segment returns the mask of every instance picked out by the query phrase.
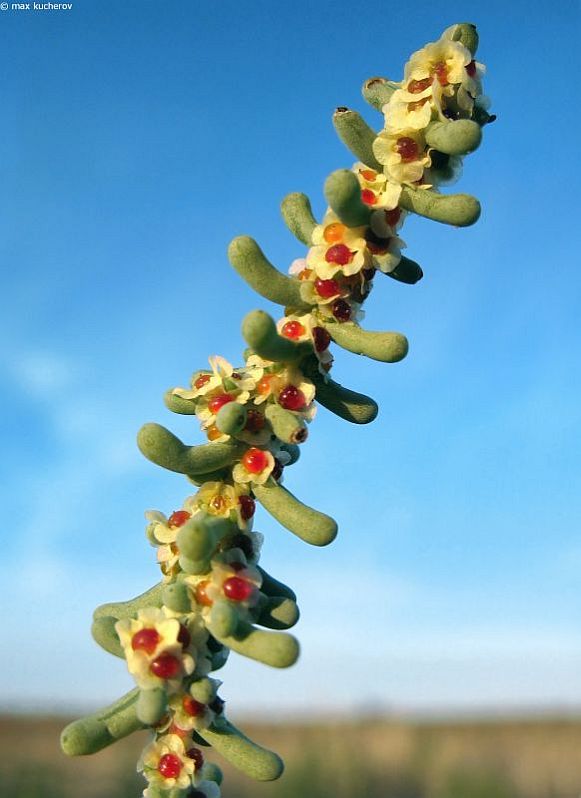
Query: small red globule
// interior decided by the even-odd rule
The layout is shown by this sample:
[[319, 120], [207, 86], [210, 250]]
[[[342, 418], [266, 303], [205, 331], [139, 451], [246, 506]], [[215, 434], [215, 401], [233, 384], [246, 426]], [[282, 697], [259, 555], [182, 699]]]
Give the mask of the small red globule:
[[399, 221], [401, 217], [401, 208], [397, 207], [391, 210], [385, 211], [385, 217], [388, 224], [393, 228]]
[[257, 432], [264, 428], [265, 424], [265, 420], [264, 416], [260, 411], [252, 409], [247, 410], [247, 418], [246, 423], [244, 429], [250, 432]]
[[413, 138], [405, 136], [397, 139], [396, 145], [396, 149], [400, 156], [403, 162], [410, 162], [417, 159], [419, 152], [418, 144]]
[[209, 584], [209, 580], [204, 580], [197, 585], [195, 589], [195, 596], [197, 603], [203, 606], [211, 606], [213, 603], [212, 599], [207, 596], [206, 589]]
[[225, 405], [233, 401], [234, 401], [234, 397], [228, 393], [224, 393], [218, 395], [211, 398], [208, 403], [208, 407], [212, 414], [217, 414], [220, 409]]
[[287, 338], [292, 340], [296, 340], [305, 334], [305, 327], [299, 321], [295, 320], [291, 320], [284, 324], [281, 330], [282, 335]]
[[240, 507], [240, 511], [242, 518], [246, 521], [250, 520], [255, 513], [255, 500], [251, 496], [245, 495], [241, 495], [238, 500]]
[[150, 671], [156, 676], [162, 679], [171, 679], [176, 677], [181, 671], [181, 663], [175, 656], [168, 654], [162, 654], [154, 660], [150, 665]]
[[293, 385], [287, 385], [280, 393], [278, 397], [278, 403], [285, 409], [294, 411], [298, 411], [304, 409], [308, 403], [302, 390]]
[[197, 748], [193, 747], [187, 751], [187, 756], [194, 761], [195, 771], [199, 770], [203, 767], [204, 763], [204, 756], [201, 750]]
[[155, 628], [143, 628], [134, 634], [131, 641], [132, 649], [136, 651], [140, 650], [144, 651], [148, 654], [152, 654], [155, 650], [161, 639], [160, 635]]
[[198, 717], [204, 714], [206, 709], [206, 705], [202, 703], [197, 701], [190, 695], [185, 695], [182, 700], [182, 706], [186, 714], [192, 717]]
[[377, 172], [373, 170], [369, 169], [363, 169], [365, 170], [360, 170], [360, 173], [363, 178], [368, 181], [374, 181], [377, 177]]
[[377, 198], [375, 194], [372, 190], [368, 189], [363, 189], [361, 192], [361, 198], [363, 202], [368, 205], [373, 205], [377, 203]]
[[255, 585], [240, 577], [234, 576], [226, 579], [223, 584], [222, 588], [225, 596], [229, 599], [235, 601], [247, 601], [253, 594], [255, 589]]
[[338, 299], [333, 303], [332, 307], [332, 311], [333, 315], [338, 321], [343, 322], [348, 321], [351, 317], [351, 313], [352, 313], [350, 305], [346, 301], [342, 299]]
[[177, 779], [182, 769], [182, 764], [180, 759], [176, 754], [167, 753], [160, 758], [157, 769], [162, 776], [167, 779]]
[[316, 293], [323, 298], [327, 299], [337, 295], [340, 293], [340, 288], [338, 283], [332, 279], [325, 280], [317, 278], [314, 283]]
[[326, 226], [324, 230], [323, 235], [324, 240], [328, 243], [335, 243], [341, 241], [342, 238], [346, 229], [346, 226], [340, 223], [333, 223]]
[[267, 466], [269, 461], [266, 452], [255, 447], [252, 447], [246, 451], [242, 458], [242, 464], [248, 472], [257, 474], [263, 471]]
[[322, 327], [316, 326], [312, 331], [314, 345], [316, 352], [321, 352], [327, 349], [331, 341], [331, 337], [327, 330]]
[[344, 244], [336, 244], [328, 248], [325, 254], [325, 260], [329, 263], [335, 263], [339, 265], [346, 265], [352, 260], [353, 254], [349, 248]]
[[173, 511], [168, 520], [168, 525], [173, 528], [182, 526], [191, 518], [191, 514], [187, 511], [183, 510]]
[[180, 624], [180, 629], [177, 637], [177, 641], [182, 645], [182, 648], [186, 649], [190, 645], [191, 641], [191, 636], [189, 631], [186, 626]]
[[196, 389], [200, 389], [210, 381], [211, 377], [209, 374], [203, 374], [205, 375], [201, 375], [194, 381], [194, 386]]
[[431, 85], [432, 79], [430, 77], [420, 80], [411, 80], [407, 87], [407, 91], [414, 94], [423, 92], [427, 88]]
[[442, 85], [448, 85], [448, 70], [445, 62], [437, 62], [433, 68], [433, 73], [437, 76], [438, 82]]

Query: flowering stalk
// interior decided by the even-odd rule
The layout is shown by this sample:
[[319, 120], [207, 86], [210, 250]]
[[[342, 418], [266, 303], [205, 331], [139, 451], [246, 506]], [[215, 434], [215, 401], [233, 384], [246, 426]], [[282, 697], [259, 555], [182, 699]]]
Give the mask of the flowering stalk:
[[278, 322], [259, 309], [246, 315], [241, 328], [248, 347], [243, 365], [235, 367], [219, 356], [210, 357], [210, 368], [195, 372], [188, 387], [168, 390], [164, 403], [175, 413], [197, 416], [208, 443], [189, 447], [161, 425], [147, 423], [138, 434], [138, 447], [151, 462], [186, 476], [198, 489], [173, 513], [147, 512], [147, 539], [156, 549], [162, 582], [131, 601], [103, 605], [94, 612], [93, 637], [105, 650], [124, 659], [137, 687], [110, 707], [70, 724], [62, 733], [62, 749], [69, 755], [91, 754], [138, 729], [151, 728], [153, 736], [138, 764], [147, 782], [144, 798], [217, 798], [222, 777], [219, 767], [206, 761], [202, 747], [212, 746], [241, 771], [258, 780], [276, 780], [284, 770], [281, 758], [250, 741], [226, 719], [218, 681], [210, 675], [225, 665], [230, 650], [280, 669], [294, 664], [300, 651], [296, 639], [286, 632], [300, 617], [294, 592], [259, 566], [262, 536], [252, 529], [257, 501], [288, 530], [313, 546], [326, 546], [337, 536], [337, 524], [330, 516], [301, 502], [282, 485], [284, 470], [297, 461], [316, 409], [315, 401], [343, 419], [360, 425], [373, 421], [379, 411], [374, 400], [332, 381], [330, 344], [381, 362], [395, 363], [407, 356], [408, 340], [399, 332], [371, 332], [361, 328], [362, 310], [378, 272], [408, 285], [423, 278], [421, 266], [401, 254], [405, 244], [399, 235], [408, 212], [458, 227], [475, 223], [481, 210], [477, 199], [465, 194], [443, 195], [438, 188], [458, 178], [463, 157], [479, 146], [484, 125], [492, 120], [480, 87], [484, 67], [474, 60], [478, 39], [474, 25], [459, 23], [409, 58], [401, 83], [373, 77], [364, 84], [363, 97], [384, 115], [383, 129], [376, 134], [357, 112], [339, 107], [332, 118], [339, 137], [359, 160], [353, 167], [330, 174], [323, 188], [329, 207], [319, 224], [304, 193], [289, 194], [281, 203], [285, 224], [309, 250], [291, 266], [288, 277], [271, 264], [253, 239], [243, 236], [231, 242], [228, 254], [233, 267], [261, 295], [285, 308]]

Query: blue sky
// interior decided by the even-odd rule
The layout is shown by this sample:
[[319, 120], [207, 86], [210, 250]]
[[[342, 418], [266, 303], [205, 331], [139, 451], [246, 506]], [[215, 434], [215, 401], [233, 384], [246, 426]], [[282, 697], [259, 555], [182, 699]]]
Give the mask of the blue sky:
[[233, 657], [222, 673], [224, 694], [235, 712], [350, 711], [361, 707], [412, 710], [578, 707], [581, 686], [580, 581], [580, 350], [577, 194], [574, 165], [577, 104], [571, 90], [579, 20], [577, 3], [457, 3], [376, 4], [365, 17], [356, 3], [212, 2], [75, 2], [71, 12], [2, 12], [0, 18], [4, 110], [0, 154], [0, 254], [3, 308], [0, 320], [3, 539], [4, 643], [0, 705], [67, 709], [107, 701], [131, 685], [122, 663], [98, 649], [89, 637], [90, 615], [96, 604], [133, 596], [157, 580], [153, 554], [143, 535], [145, 509], [173, 510], [189, 492], [187, 482], [144, 461], [133, 442], [141, 423], [157, 420], [193, 444], [202, 440], [193, 421], [166, 412], [161, 396], [217, 352], [236, 362], [242, 349], [239, 319], [254, 306], [269, 309], [230, 269], [225, 252], [233, 235], [252, 233], [282, 270], [305, 251], [284, 228], [277, 206], [287, 191], [306, 191], [319, 215], [325, 210], [321, 187], [328, 172], [354, 162], [332, 132], [331, 113], [338, 104], [357, 108], [378, 129], [382, 119], [361, 100], [360, 85], [375, 73], [399, 80], [406, 57], [455, 21], [476, 22], [497, 122], [486, 129], [482, 149], [468, 158], [458, 190], [476, 194], [484, 204], [476, 227], [458, 231], [420, 219], [409, 219], [404, 229], [408, 255], [422, 263], [426, 278], [414, 288], [379, 279], [367, 306], [366, 327], [404, 331], [410, 341], [410, 355], [402, 364], [387, 366], [338, 352], [335, 379], [376, 396], [382, 413], [370, 428], [353, 428], [321, 409], [299, 464], [287, 474], [286, 485], [304, 500], [336, 516], [341, 535], [329, 550], [312, 550], [261, 514], [255, 527], [267, 535], [262, 564], [297, 589], [304, 617], [296, 630], [304, 649], [299, 665], [284, 673]]

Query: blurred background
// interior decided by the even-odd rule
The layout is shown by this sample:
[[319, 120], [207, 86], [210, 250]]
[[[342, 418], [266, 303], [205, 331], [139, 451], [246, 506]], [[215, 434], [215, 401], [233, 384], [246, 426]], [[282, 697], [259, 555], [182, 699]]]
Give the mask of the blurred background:
[[476, 22], [482, 42], [477, 57], [489, 67], [484, 86], [499, 120], [486, 128], [482, 149], [467, 158], [458, 190], [478, 195], [484, 211], [475, 228], [456, 230], [414, 217], [402, 229], [409, 256], [423, 264], [425, 278], [412, 287], [377, 278], [364, 326], [404, 332], [411, 352], [402, 364], [386, 366], [337, 352], [334, 379], [377, 398], [381, 416], [368, 428], [351, 428], [321, 408], [297, 468], [288, 470], [285, 485], [304, 501], [335, 516], [341, 534], [329, 550], [312, 550], [260, 513], [254, 526], [266, 536], [261, 562], [300, 596], [300, 664], [282, 673], [232, 655], [221, 676], [230, 716], [288, 759], [288, 775], [276, 785], [255, 785], [233, 777], [226, 780], [225, 795], [402, 798], [567, 798], [581, 794], [580, 474], [579, 241], [576, 207], [579, 3], [379, 3], [162, 0], [76, 0], [71, 10], [0, 10], [3, 121], [0, 154], [0, 351], [3, 533], [0, 578], [4, 614], [0, 668], [0, 794], [20, 798], [131, 798], [141, 791], [133, 766], [144, 740], [130, 739], [90, 759], [70, 762], [58, 750], [58, 733], [67, 718], [109, 702], [132, 686], [122, 664], [93, 644], [88, 630], [95, 605], [134, 596], [159, 580], [153, 552], [144, 538], [144, 510], [173, 511], [191, 490], [188, 482], [143, 460], [133, 441], [142, 422], [162, 422], [190, 444], [203, 440], [193, 420], [169, 414], [161, 399], [167, 387], [181, 385], [215, 353], [240, 363], [240, 318], [255, 306], [279, 313], [242, 283], [226, 261], [227, 242], [238, 233], [253, 234], [282, 271], [306, 250], [285, 230], [277, 207], [289, 190], [309, 193], [316, 214], [323, 214], [322, 182], [329, 172], [354, 162], [332, 131], [331, 116], [335, 106], [355, 107], [379, 130], [383, 119], [360, 98], [361, 83], [374, 74], [399, 80], [407, 57], [456, 21]]

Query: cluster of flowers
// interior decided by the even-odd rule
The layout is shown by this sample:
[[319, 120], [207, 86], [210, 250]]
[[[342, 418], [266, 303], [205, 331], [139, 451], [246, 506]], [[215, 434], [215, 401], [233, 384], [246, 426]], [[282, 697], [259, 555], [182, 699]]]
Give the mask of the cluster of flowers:
[[[175, 388], [172, 394], [194, 404], [195, 412], [211, 444], [235, 440], [241, 445], [239, 459], [220, 474], [220, 479], [205, 482], [168, 517], [157, 511], [147, 511], [147, 538], [155, 548], [165, 584], [180, 580], [187, 590], [191, 606], [189, 612], [175, 612], [168, 607], [140, 609], [136, 618], [119, 620], [114, 626], [124, 651], [128, 668], [140, 690], [162, 689], [169, 698], [167, 716], [155, 727], [155, 741], [144, 750], [139, 767], [150, 784], [144, 793], [145, 798], [154, 798], [159, 791], [190, 788], [187, 798], [198, 795], [213, 798], [220, 794], [216, 782], [204, 778], [204, 756], [195, 745], [195, 732], [209, 727], [223, 711], [223, 701], [215, 695], [219, 682], [206, 678], [210, 672], [223, 664], [229, 652], [208, 633], [207, 624], [213, 607], [220, 601], [234, 608], [240, 622], [256, 621], [265, 596], [261, 593], [262, 577], [257, 565], [263, 536], [251, 530], [256, 507], [251, 487], [272, 481], [279, 482], [291, 456], [267, 419], [268, 406], [282, 409], [296, 420], [295, 444], [307, 440], [306, 424], [314, 417], [315, 388], [297, 367], [265, 361], [252, 354], [244, 367], [235, 370], [223, 357], [210, 357], [211, 370], [195, 372], [189, 389]], [[197, 523], [205, 523], [208, 518], [229, 523], [230, 532], [222, 537], [206, 563], [190, 568], [180, 542]], [[215, 424], [221, 408], [235, 401], [246, 410], [246, 426], [234, 435], [222, 433]], [[205, 704], [196, 699], [196, 686], [202, 680], [212, 683], [213, 699]]]
[[203, 752], [195, 744], [195, 732], [209, 726], [223, 709], [223, 701], [215, 694], [221, 682], [209, 679], [212, 697], [208, 704], [195, 699], [190, 690], [191, 685], [209, 671], [211, 664], [211, 654], [207, 647], [208, 638], [198, 613], [183, 615], [173, 612], [166, 607], [158, 608], [148, 607], [138, 611], [137, 618], [117, 621], [116, 630], [125, 654], [129, 670], [141, 690], [163, 689], [169, 698], [168, 713], [156, 727], [154, 740], [144, 749], [138, 767], [147, 780], [148, 785], [143, 794], [147, 798], [155, 798], [159, 793], [177, 788], [190, 798], [219, 798], [220, 790], [216, 782], [205, 777], [205, 764]]
[[331, 359], [326, 347], [318, 346], [313, 332], [320, 322], [359, 321], [363, 316], [361, 305], [369, 294], [376, 271], [392, 273], [399, 263], [405, 243], [398, 235], [407, 213], [399, 206], [402, 189], [406, 184], [424, 190], [455, 182], [461, 174], [462, 160], [460, 156], [445, 156], [429, 147], [424, 136], [430, 123], [477, 117], [480, 110], [488, 107], [488, 100], [482, 93], [483, 65], [475, 61], [467, 48], [453, 38], [455, 26], [451, 26], [439, 39], [414, 53], [405, 66], [403, 79], [382, 110], [386, 123], [373, 144], [374, 155], [383, 168], [383, 173], [357, 162], [353, 168], [361, 187], [361, 199], [371, 210], [369, 225], [349, 228], [329, 209], [321, 225], [316, 226], [312, 235], [312, 245], [305, 258], [294, 260], [289, 273], [306, 283], [302, 296], [317, 307], [312, 313], [299, 317], [293, 316], [305, 330], [297, 340], [313, 339], [323, 367], [328, 369]]
[[[168, 712], [154, 728], [155, 739], [144, 751], [139, 765], [148, 782], [144, 798], [178, 792], [186, 798], [217, 798], [221, 791], [204, 761], [197, 733], [220, 721], [224, 703], [216, 694], [220, 683], [207, 675], [223, 665], [229, 652], [208, 630], [212, 609], [220, 602], [234, 611], [241, 622], [256, 622], [265, 599], [258, 562], [262, 536], [251, 530], [255, 511], [254, 487], [280, 483], [284, 467], [294, 460], [291, 445], [305, 442], [315, 411], [315, 387], [296, 364], [269, 362], [250, 352], [243, 367], [234, 369], [223, 357], [210, 357], [210, 369], [194, 373], [190, 388], [176, 388], [171, 392], [179, 401], [191, 403], [210, 444], [234, 443], [237, 453], [233, 464], [218, 471], [168, 517], [157, 511], [147, 512], [147, 537], [155, 547], [165, 584], [180, 583], [187, 591], [189, 610], [177, 612], [166, 606], [141, 608], [135, 618], [119, 620], [115, 626], [131, 674], [142, 691], [162, 689], [168, 701]], [[301, 314], [290, 308], [276, 326], [281, 336], [295, 342], [311, 342], [323, 374], [331, 368], [329, 325], [362, 319], [361, 306], [369, 294], [376, 271], [391, 273], [398, 266], [404, 244], [398, 235], [406, 213], [399, 205], [402, 187], [433, 188], [442, 182], [424, 133], [431, 122], [473, 117], [475, 108], [484, 106], [480, 83], [484, 68], [473, 60], [470, 51], [452, 38], [451, 28], [440, 39], [412, 55], [405, 68], [404, 79], [383, 109], [386, 125], [375, 141], [373, 150], [384, 173], [358, 162], [353, 168], [361, 187], [361, 201], [371, 209], [369, 225], [348, 228], [330, 209], [312, 234], [312, 245], [305, 258], [294, 261], [289, 272], [302, 282], [301, 294], [314, 310]], [[181, 544], [190, 528], [209, 519], [228, 522], [230, 531], [217, 537], [208, 559], [193, 563]], [[218, 418], [221, 409], [233, 402], [244, 407], [244, 428], [226, 431]], [[449, 158], [448, 171], [459, 172], [459, 159]], [[286, 427], [283, 437], [276, 420], [283, 411]]]
[[[147, 537], [157, 549], [164, 582], [170, 584], [180, 577], [189, 597], [191, 611], [177, 612], [164, 605], [140, 609], [135, 618], [120, 619], [114, 626], [124, 652], [129, 671], [142, 691], [162, 690], [168, 702], [168, 712], [154, 728], [155, 738], [144, 750], [138, 768], [149, 782], [143, 797], [152, 798], [177, 788], [185, 798], [219, 798], [220, 792], [217, 782], [208, 773], [196, 733], [218, 722], [223, 713], [224, 701], [216, 694], [221, 682], [207, 676], [225, 663], [229, 651], [209, 634], [206, 624], [213, 606], [220, 601], [234, 607], [239, 620], [253, 621], [260, 605], [262, 577], [257, 565], [262, 540], [260, 535], [251, 531], [254, 501], [248, 494], [237, 494], [233, 486], [219, 481], [202, 484], [197, 494], [186, 499], [181, 509], [175, 511], [168, 517], [157, 511], [148, 512]], [[229, 519], [232, 533], [222, 539], [203, 573], [189, 573], [179, 548], [178, 535], [208, 516]]]
[[456, 25], [446, 30], [437, 42], [430, 43], [412, 55], [404, 69], [404, 79], [383, 108], [385, 127], [374, 143], [374, 154], [383, 167], [388, 180], [396, 186], [406, 184], [428, 187], [454, 181], [460, 176], [461, 160], [459, 156], [454, 157], [448, 167], [449, 176], [445, 181], [439, 171], [439, 164], [432, 163], [432, 153], [425, 139], [426, 130], [431, 123], [465, 118], [470, 119], [480, 110], [488, 106], [488, 100], [482, 93], [482, 79], [485, 69], [483, 65], [475, 61], [467, 47], [452, 39]]

